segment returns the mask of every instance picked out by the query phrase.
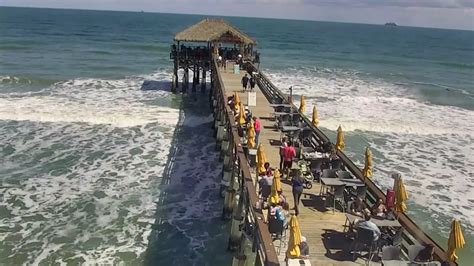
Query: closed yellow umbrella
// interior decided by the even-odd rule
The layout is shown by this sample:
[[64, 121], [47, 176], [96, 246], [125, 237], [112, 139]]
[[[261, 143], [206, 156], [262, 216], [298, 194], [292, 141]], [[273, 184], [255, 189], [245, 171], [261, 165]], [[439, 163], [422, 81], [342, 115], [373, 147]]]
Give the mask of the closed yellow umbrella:
[[340, 125], [337, 130], [337, 141], [335, 147], [338, 150], [343, 151], [344, 147], [345, 147], [344, 140], [344, 134]]
[[249, 125], [247, 131], [247, 146], [249, 149], [253, 149], [255, 146], [255, 130], [253, 124], [254, 123], [249, 123]]
[[316, 127], [317, 127], [319, 123], [317, 110], [315, 104], [313, 107], [312, 122], [312, 124]]
[[458, 220], [453, 220], [451, 227], [451, 230], [450, 235], [448, 241], [448, 247], [447, 256], [449, 261], [451, 261], [455, 262], [458, 258], [458, 257], [455, 252], [456, 250], [464, 247], [465, 243], [464, 237], [462, 231], [460, 223]]
[[290, 237], [288, 245], [287, 254], [286, 254], [288, 258], [298, 258], [301, 254], [300, 248], [301, 240], [301, 233], [298, 222], [297, 217], [293, 214], [290, 220]]
[[240, 104], [241, 104], [240, 98], [238, 92], [234, 92], [234, 99], [235, 111], [237, 111], [237, 108], [240, 108]]
[[304, 113], [305, 111], [305, 100], [303, 95], [301, 95], [300, 100], [300, 104], [299, 111], [300, 113]]
[[398, 212], [405, 212], [407, 208], [405, 202], [408, 198], [408, 194], [407, 194], [403, 180], [401, 176], [398, 176], [395, 182], [396, 183], [395, 194], [395, 211]]
[[281, 179], [279, 178], [281, 178], [281, 174], [279, 170], [277, 170], [279, 169], [275, 170], [274, 175], [273, 184], [275, 184], [276, 191], [279, 192], [277, 191], [282, 191]]
[[365, 165], [363, 170], [363, 174], [364, 178], [372, 177], [372, 154], [369, 148], [367, 146], [365, 153]]
[[239, 106], [240, 111], [239, 112], [238, 121], [239, 125], [244, 125], [246, 121], [245, 118], [245, 109], [243, 104], [241, 102], [240, 104], [240, 108]]
[[264, 149], [263, 144], [259, 144], [258, 146], [257, 153], [257, 173], [259, 174], [266, 171], [265, 166], [264, 168], [265, 161], [266, 163], [266, 158]]
[[271, 193], [269, 199], [268, 197], [268, 201], [271, 205], [271, 203], [278, 204], [279, 202], [279, 197], [277, 187], [277, 183], [276, 185], [275, 179], [271, 187]]

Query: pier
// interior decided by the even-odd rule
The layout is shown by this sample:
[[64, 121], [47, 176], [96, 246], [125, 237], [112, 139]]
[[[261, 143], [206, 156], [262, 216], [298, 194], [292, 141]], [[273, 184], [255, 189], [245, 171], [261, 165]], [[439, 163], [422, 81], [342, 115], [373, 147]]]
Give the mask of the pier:
[[[172, 48], [171, 57], [174, 61], [173, 82], [173, 92], [179, 89], [178, 72], [181, 67], [184, 71], [181, 93], [187, 92], [189, 77], [189, 69], [194, 70], [193, 88], [200, 83], [202, 91], [206, 92], [206, 73], [210, 73], [209, 98], [214, 117], [214, 125], [217, 147], [221, 152], [220, 161], [224, 165], [221, 184], [224, 204], [222, 218], [231, 224], [229, 236], [228, 249], [234, 253], [232, 265], [284, 265], [288, 263], [286, 253], [288, 246], [289, 228], [281, 238], [275, 240], [270, 231], [267, 223], [266, 210], [258, 192], [258, 175], [255, 165], [255, 157], [246, 144], [240, 124], [236, 122], [235, 111], [231, 109], [228, 103], [229, 98], [238, 93], [241, 103], [247, 103], [249, 94], [242, 90], [241, 79], [244, 74], [254, 77], [257, 83], [255, 90], [256, 106], [247, 106], [253, 116], [259, 117], [262, 125], [259, 141], [265, 147], [266, 161], [276, 168], [280, 164], [279, 149], [282, 132], [275, 124], [273, 103], [290, 105], [293, 111], [298, 117], [300, 125], [311, 132], [306, 136], [308, 148], [316, 149], [327, 145], [334, 146], [332, 141], [289, 101], [289, 97], [283, 93], [261, 72], [253, 65], [257, 61], [253, 47], [257, 44], [251, 38], [232, 26], [221, 20], [211, 20], [207, 19], [177, 34]], [[352, 241], [346, 232], [346, 215], [344, 210], [335, 210], [327, 205], [325, 199], [320, 195], [321, 183], [314, 181], [311, 189], [305, 189], [301, 198], [298, 219], [301, 232], [306, 238], [311, 251], [305, 262], [312, 265], [361, 265], [369, 261], [366, 255], [354, 257], [346, 253]], [[403, 212], [398, 214], [397, 219], [403, 229], [399, 245], [402, 252], [402, 257], [407, 258], [409, 245], [425, 245], [430, 244], [434, 246], [434, 260], [447, 263], [446, 252], [425, 233]], [[386, 195], [368, 178], [364, 178], [362, 171], [342, 151], [337, 150], [336, 155], [344, 169], [367, 188], [366, 201], [371, 205], [378, 199], [386, 200]], [[292, 190], [291, 183], [282, 179], [282, 190], [289, 204], [293, 206]], [[223, 51], [237, 51], [239, 57], [219, 59], [219, 54]], [[191, 42], [205, 43], [203, 45], [185, 46]], [[233, 46], [226, 48], [218, 45], [225, 43]], [[372, 265], [380, 264], [380, 260], [372, 260]], [[449, 265], [457, 265], [454, 261]]]

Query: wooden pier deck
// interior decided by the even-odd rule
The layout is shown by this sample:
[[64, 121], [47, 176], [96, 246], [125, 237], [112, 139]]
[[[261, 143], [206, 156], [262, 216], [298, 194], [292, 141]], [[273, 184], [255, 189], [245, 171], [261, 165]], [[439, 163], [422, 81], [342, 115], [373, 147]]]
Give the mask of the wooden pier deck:
[[[312, 189], [305, 189], [301, 199], [300, 208], [300, 213], [298, 219], [302, 234], [306, 238], [310, 248], [310, 257], [311, 265], [364, 265], [367, 261], [361, 257], [352, 262], [352, 256], [343, 253], [343, 249], [347, 248], [351, 241], [345, 238], [344, 230], [345, 216], [343, 213], [337, 211], [333, 213], [332, 209], [326, 209], [322, 200], [319, 195], [320, 185], [314, 182]], [[253, 115], [258, 117], [261, 121], [262, 125], [262, 130], [260, 134], [260, 142], [264, 145], [267, 161], [275, 168], [279, 168], [279, 149], [281, 132], [275, 127], [275, 121], [271, 118], [274, 111], [264, 94], [263, 94], [257, 86], [255, 90], [257, 97], [257, 105], [250, 108]], [[237, 91], [241, 100], [245, 105], [247, 101], [247, 94], [242, 90], [241, 79], [244, 73], [237, 74], [231, 73], [229, 66], [226, 71], [222, 69], [219, 70], [227, 96], [231, 96]], [[291, 207], [293, 207], [293, 200], [290, 183], [282, 179], [283, 192], [287, 199]], [[285, 254], [288, 244], [284, 242], [280, 251], [280, 242], [276, 241], [274, 242], [281, 265], [284, 265]], [[380, 265], [372, 260], [371, 264], [376, 265]], [[289, 236], [289, 229], [287, 233]]]

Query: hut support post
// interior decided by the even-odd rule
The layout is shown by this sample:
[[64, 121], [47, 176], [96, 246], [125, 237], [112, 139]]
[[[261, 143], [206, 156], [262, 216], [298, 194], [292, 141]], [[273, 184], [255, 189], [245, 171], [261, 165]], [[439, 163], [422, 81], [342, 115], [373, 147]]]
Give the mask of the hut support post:
[[197, 84], [196, 80], [197, 78], [196, 67], [197, 69], [196, 65], [196, 62], [194, 62], [193, 69], [193, 77], [192, 88], [192, 92], [195, 93], [196, 91], [196, 82]]
[[206, 89], [206, 68], [203, 68], [202, 75], [201, 88], [201, 92], [204, 93], [205, 93]]

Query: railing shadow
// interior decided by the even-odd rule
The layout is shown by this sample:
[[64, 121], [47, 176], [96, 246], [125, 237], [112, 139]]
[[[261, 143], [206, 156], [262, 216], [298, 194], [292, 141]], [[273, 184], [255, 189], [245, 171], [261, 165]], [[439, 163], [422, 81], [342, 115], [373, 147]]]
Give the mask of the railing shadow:
[[173, 138], [172, 146], [166, 166], [159, 198], [156, 202], [156, 220], [149, 238], [148, 248], [144, 255], [144, 265], [224, 265], [230, 263], [231, 254], [226, 251], [229, 230], [228, 225], [221, 220], [221, 215], [223, 204], [219, 194], [221, 177], [222, 165], [219, 161], [219, 153], [216, 149], [212, 126], [213, 121], [207, 95], [197, 95], [184, 96], [179, 122]]

